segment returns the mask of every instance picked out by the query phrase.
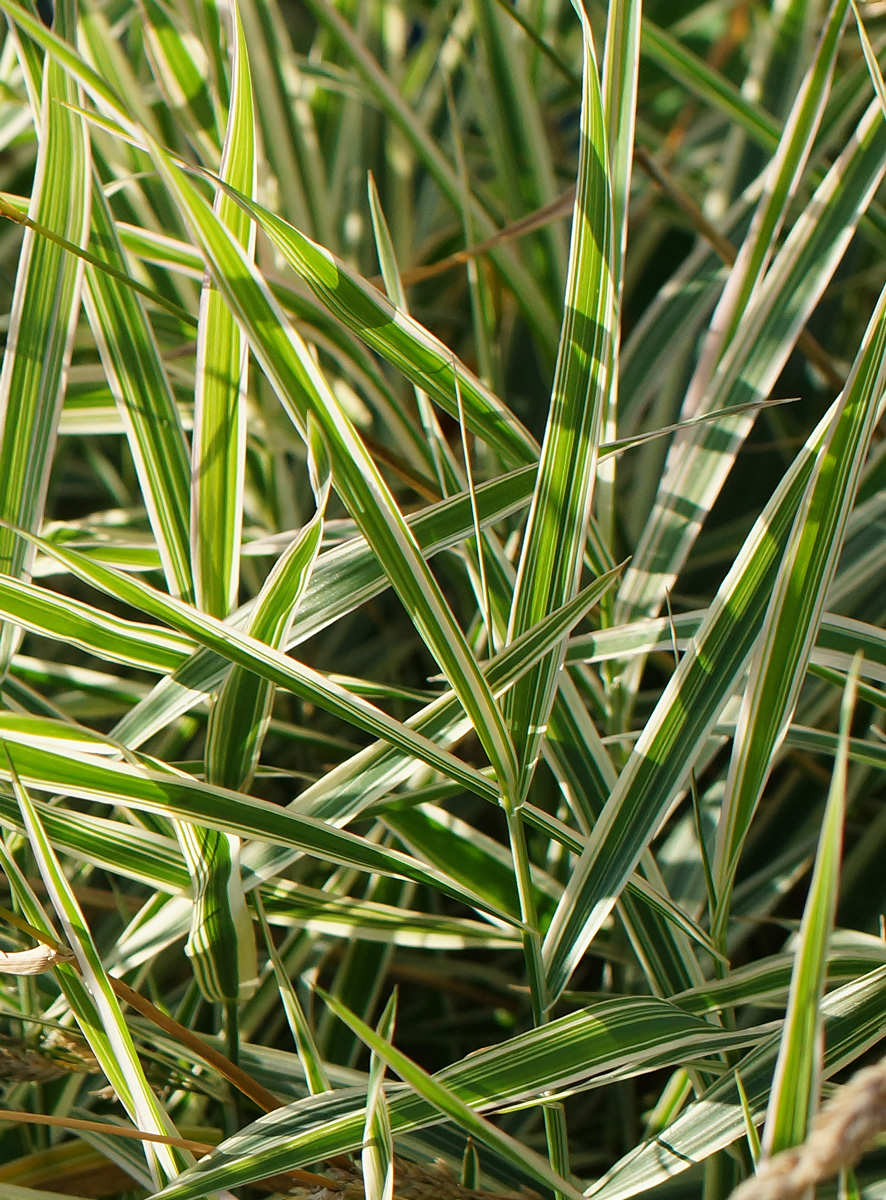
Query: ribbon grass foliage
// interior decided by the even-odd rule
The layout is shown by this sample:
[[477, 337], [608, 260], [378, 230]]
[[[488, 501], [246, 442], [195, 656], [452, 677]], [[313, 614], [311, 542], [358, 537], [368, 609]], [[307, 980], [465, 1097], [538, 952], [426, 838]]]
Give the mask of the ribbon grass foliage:
[[[656, 1194], [720, 1200], [754, 1172], [755, 1158], [804, 1143], [821, 1103], [883, 1038], [886, 814], [886, 452], [879, 427], [886, 399], [885, 20], [876, 4], [727, 5], [515, 0], [182, 0], [0, 0], [0, 1087], [0, 1193], [192, 1200], [231, 1193], [409, 1200], [422, 1179], [463, 1200]], [[875, 1150], [855, 1167], [854, 1194], [874, 1196], [884, 1167]]]

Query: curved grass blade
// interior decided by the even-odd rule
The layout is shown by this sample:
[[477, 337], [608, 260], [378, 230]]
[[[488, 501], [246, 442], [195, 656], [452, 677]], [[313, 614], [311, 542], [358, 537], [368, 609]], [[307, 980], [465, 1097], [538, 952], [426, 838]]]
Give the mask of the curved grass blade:
[[[518, 915], [520, 907], [512, 858], [507, 849], [472, 826], [429, 804], [398, 807], [396, 801], [392, 811], [385, 809], [381, 815], [384, 824], [394, 832], [414, 857], [448, 873], [452, 870], [474, 891], [494, 907]], [[544, 917], [550, 914], [562, 889], [538, 867], [532, 869], [531, 878], [533, 908]]]
[[0, 615], [32, 632], [69, 643], [107, 660], [163, 674], [174, 671], [186, 662], [194, 647], [193, 639], [156, 626], [123, 619], [67, 596], [61, 596], [45, 588], [0, 575]]
[[[450, 878], [400, 853], [375, 846], [362, 838], [276, 806], [172, 772], [108, 761], [96, 755], [76, 754], [62, 741], [57, 748], [49, 748], [29, 731], [21, 731], [2, 722], [10, 754], [26, 786], [45, 792], [62, 793], [115, 806], [122, 804], [144, 813], [154, 813], [281, 846], [290, 846], [327, 861], [424, 883], [485, 912], [489, 906]], [[41, 730], [51, 737], [57, 723], [43, 721]], [[509, 924], [518, 924], [507, 913], [495, 913]], [[0, 763], [0, 777], [5, 771]]]
[[[701, 609], [668, 617], [647, 619], [571, 638], [566, 663], [590, 663], [665, 650], [685, 651], [701, 626], [705, 614]], [[886, 640], [882, 630], [866, 622], [827, 611], [822, 616], [811, 661], [823, 669], [831, 667], [847, 671], [856, 652], [860, 650], [864, 656], [860, 669], [861, 676], [886, 683]]]
[[[174, 894], [185, 892], [188, 887], [189, 877], [180, 852], [172, 839], [120, 821], [83, 813], [70, 814], [34, 798], [33, 802], [51, 843], [65, 854], [150, 886], [159, 891]], [[12, 798], [0, 795], [0, 824], [9, 829], [24, 833], [19, 809]]]
[[[419, 949], [458, 950], [470, 949], [513, 950], [519, 946], [511, 925], [497, 925], [477, 920], [429, 914], [358, 897], [340, 896], [299, 885], [270, 881], [256, 890], [272, 923], [286, 927], [302, 927], [325, 937], [370, 941]], [[189, 876], [180, 851], [173, 839], [123, 821], [80, 812], [68, 812], [47, 802], [32, 800], [52, 844], [69, 856], [182, 899], [180, 909], [165, 905], [162, 916], [164, 945], [186, 935], [190, 917]], [[0, 825], [24, 833], [20, 812], [13, 799], [0, 794]], [[118, 939], [114, 962], [124, 963], [136, 930], [132, 927]]]
[[[792, 948], [782, 953], [761, 959], [742, 967], [733, 968], [722, 980], [710, 980], [679, 995], [671, 997], [673, 1003], [699, 1015], [718, 1009], [743, 1005], [785, 1008], [795, 959]], [[838, 986], [856, 981], [861, 977], [886, 964], [886, 947], [878, 937], [836, 929], [830, 937], [826, 959], [828, 985]]]
[[270, 920], [279, 925], [310, 929], [328, 936], [379, 942], [386, 946], [409, 946], [417, 948], [462, 949], [470, 947], [512, 950], [519, 947], [512, 926], [500, 926], [484, 921], [421, 912], [391, 902], [363, 896], [339, 895], [286, 882], [269, 882], [257, 889]]
[[245, 902], [240, 869], [241, 840], [239, 836], [212, 828], [181, 822], [177, 830], [179, 844], [188, 867], [193, 901], [190, 907], [190, 925], [185, 951], [192, 964], [195, 979], [202, 994], [207, 1000], [222, 1003], [248, 999], [255, 989], [258, 977], [257, 957], [251, 916]]
[[[99, 1017], [101, 1034], [95, 1042], [95, 1049], [105, 1070], [117, 1089], [136, 1127], [150, 1132], [177, 1138], [178, 1133], [148, 1085], [121, 1012], [71, 887], [46, 836], [38, 815], [7, 754], [5, 768], [10, 776], [35, 858], [47, 890], [77, 961], [88, 993]], [[146, 1143], [144, 1147], [153, 1176], [169, 1177], [179, 1172], [190, 1161], [190, 1156], [174, 1148]]]
[[847, 384], [836, 407], [812, 482], [799, 513], [782, 562], [744, 696], [718, 832], [714, 871], [718, 908], [713, 920], [714, 933], [721, 935], [727, 919], [731, 890], [741, 849], [783, 732], [789, 724], [807, 668], [829, 585], [834, 574], [871, 437], [883, 407], [882, 395], [886, 379], [886, 294], [884, 290], [870, 322]]
[[574, 1185], [557, 1174], [545, 1159], [500, 1130], [481, 1116], [451, 1089], [426, 1072], [416, 1063], [391, 1045], [331, 995], [323, 994], [324, 1001], [338, 1017], [350, 1027], [381, 1061], [398, 1074], [415, 1093], [455, 1123], [476, 1141], [496, 1151], [528, 1175], [559, 1194], [578, 1200], [583, 1195]]
[[433, 399], [452, 417], [458, 419], [460, 394], [464, 407], [464, 418], [468, 429], [500, 454], [508, 464], [522, 465], [537, 458], [537, 445], [508, 408], [433, 335], [328, 250], [310, 240], [270, 210], [229, 189], [229, 194], [242, 204], [298, 276], [308, 284], [329, 312]]

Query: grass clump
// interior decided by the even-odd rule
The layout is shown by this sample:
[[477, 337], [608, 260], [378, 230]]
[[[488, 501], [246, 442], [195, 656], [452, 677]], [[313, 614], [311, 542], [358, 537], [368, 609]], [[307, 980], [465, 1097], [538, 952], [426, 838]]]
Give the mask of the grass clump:
[[[559, 3], [194, 3], [0, 0], [0, 245], [5, 339], [0, 380], [0, 865], [4, 871], [1, 1192], [188, 1199], [222, 1194], [366, 1197], [729, 1195], [760, 1157], [799, 1162], [820, 1103], [881, 1038], [885, 988], [883, 848], [883, 452], [878, 430], [886, 384], [881, 183], [886, 164], [881, 16], [875, 5], [783, 8]], [[874, 1197], [875, 1155], [846, 1186]], [[850, 1169], [862, 1141], [814, 1175]]]

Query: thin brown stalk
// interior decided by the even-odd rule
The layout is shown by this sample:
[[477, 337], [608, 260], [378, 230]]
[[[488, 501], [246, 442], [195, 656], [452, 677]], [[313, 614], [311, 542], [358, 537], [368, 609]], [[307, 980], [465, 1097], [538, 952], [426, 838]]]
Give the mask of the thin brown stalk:
[[196, 1154], [207, 1154], [215, 1147], [211, 1144], [169, 1135], [159, 1134], [109, 1123], [79, 1119], [68, 1116], [58, 1116], [5, 1109], [0, 1109], [0, 1121], [39, 1124], [106, 1134], [142, 1141], [163, 1144], [191, 1151]]
[[251, 1099], [266, 1112], [282, 1107], [282, 1102], [244, 1071], [209, 1045], [200, 1037], [180, 1024], [157, 1008], [148, 1000], [117, 978], [109, 976], [110, 983], [117, 996], [162, 1030], [190, 1049], [216, 1070], [244, 1095]]

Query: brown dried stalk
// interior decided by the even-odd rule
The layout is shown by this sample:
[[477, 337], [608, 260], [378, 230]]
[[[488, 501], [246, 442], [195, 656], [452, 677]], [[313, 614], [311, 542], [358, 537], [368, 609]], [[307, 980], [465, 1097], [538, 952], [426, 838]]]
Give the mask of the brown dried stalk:
[[797, 1200], [807, 1189], [853, 1165], [876, 1137], [886, 1130], [886, 1057], [878, 1063], [860, 1071], [831, 1097], [814, 1121], [807, 1140], [798, 1146], [783, 1151], [760, 1163], [755, 1176], [745, 1181], [733, 1192], [731, 1200]]

